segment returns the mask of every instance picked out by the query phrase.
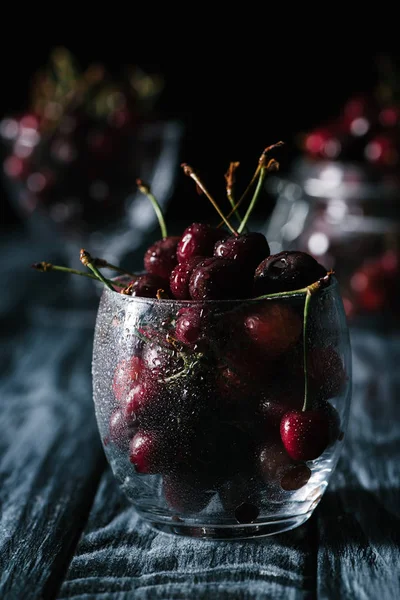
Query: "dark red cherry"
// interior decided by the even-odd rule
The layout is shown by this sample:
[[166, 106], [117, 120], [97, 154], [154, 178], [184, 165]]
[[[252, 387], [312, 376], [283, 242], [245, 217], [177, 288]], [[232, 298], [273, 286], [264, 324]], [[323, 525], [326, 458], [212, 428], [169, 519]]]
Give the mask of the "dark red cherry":
[[185, 262], [190, 258], [194, 256], [213, 256], [214, 246], [217, 241], [224, 238], [227, 234], [217, 228], [213, 228], [209, 225], [204, 223], [194, 223], [185, 229], [179, 242], [177, 248], [177, 258], [180, 263]]
[[122, 449], [125, 448], [128, 442], [129, 430], [124, 414], [122, 410], [117, 410], [112, 413], [109, 422], [109, 439], [116, 445]]
[[177, 264], [177, 258], [176, 254], [178, 242], [180, 241], [180, 237], [171, 236], [157, 241], [149, 247], [144, 256], [144, 268], [149, 273], [160, 277], [165, 280], [169, 279], [171, 272]]
[[177, 475], [165, 475], [163, 478], [163, 493], [169, 507], [174, 511], [180, 514], [194, 514], [199, 512], [207, 506], [213, 495], [212, 491], [205, 489], [193, 476], [189, 478]]
[[265, 482], [269, 484], [278, 484], [286, 471], [295, 464], [292, 459], [288, 454], [281, 440], [274, 437], [272, 437], [261, 446], [258, 456], [258, 461], [260, 473]]
[[146, 432], [140, 431], [135, 434], [131, 441], [129, 451], [129, 460], [135, 467], [136, 473], [149, 474], [162, 473], [166, 467], [170, 462], [170, 456], [160, 436], [152, 432]]
[[256, 296], [294, 290], [303, 288], [313, 283], [327, 274], [327, 270], [321, 265], [311, 256], [307, 253], [295, 251], [285, 251], [270, 256], [261, 262], [255, 271], [254, 284], [254, 293]]
[[252, 279], [252, 272], [242, 268], [236, 261], [215, 257], [204, 259], [193, 271], [190, 280], [189, 287], [190, 295], [193, 300], [215, 300], [226, 299], [247, 298], [251, 297]]
[[207, 311], [203, 306], [192, 306], [180, 309], [176, 322], [175, 331], [175, 337], [180, 341], [186, 345], [192, 346], [193, 345], [200, 341], [203, 333], [203, 328], [205, 324]]
[[124, 359], [119, 362], [115, 370], [113, 380], [113, 391], [115, 396], [118, 401], [122, 401], [128, 394], [137, 381], [144, 367], [144, 363], [142, 359], [136, 355], [128, 359]]
[[123, 402], [124, 408], [124, 416], [128, 423], [138, 423], [142, 426], [146, 421], [146, 417], [150, 412], [150, 416], [157, 412], [157, 406], [161, 391], [159, 382], [148, 373], [142, 373], [142, 377], [138, 379]]
[[280, 481], [280, 485], [283, 490], [288, 491], [295, 491], [305, 486], [308, 482], [312, 474], [310, 468], [306, 464], [302, 463], [301, 464], [295, 465], [288, 469], [283, 475]]
[[326, 347], [316, 347], [309, 350], [308, 355], [308, 371], [310, 379], [310, 388], [314, 396], [320, 399], [327, 400], [340, 394], [346, 383], [346, 375], [341, 357], [332, 346]]
[[281, 437], [287, 452], [292, 459], [304, 461], [313, 460], [319, 457], [329, 445], [331, 437], [331, 418], [327, 411], [315, 409], [316, 410], [301, 411], [297, 410], [286, 413], [282, 419], [280, 429]]
[[185, 261], [176, 265], [172, 271], [170, 277], [170, 288], [175, 299], [186, 300], [190, 299], [189, 286], [190, 277], [195, 267], [206, 258], [203, 256], [193, 256]]
[[171, 346], [166, 347], [166, 346], [161, 340], [159, 344], [156, 337], [155, 342], [146, 343], [144, 346], [142, 356], [145, 367], [146, 367], [155, 379], [164, 379], [172, 375], [183, 368], [183, 362], [181, 357], [177, 351]]
[[240, 263], [244, 267], [254, 271], [261, 261], [270, 256], [270, 250], [268, 242], [263, 234], [256, 232], [249, 233], [236, 236], [231, 236], [225, 239], [217, 242], [214, 248], [214, 256], [234, 260]]
[[291, 307], [271, 301], [259, 306], [255, 305], [249, 309], [244, 317], [243, 324], [243, 331], [256, 348], [262, 351], [263, 355], [269, 357], [278, 357], [287, 350], [295, 345], [300, 336], [302, 329], [302, 321], [298, 314]]
[[161, 289], [168, 293], [169, 289], [169, 284], [168, 280], [163, 279], [159, 276], [148, 273], [139, 276], [135, 279], [132, 285], [131, 290], [131, 295], [139, 297], [156, 298], [158, 290]]
[[259, 514], [259, 509], [256, 505], [246, 502], [244, 502], [237, 507], [234, 514], [236, 519], [238, 523], [245, 524], [255, 522]]

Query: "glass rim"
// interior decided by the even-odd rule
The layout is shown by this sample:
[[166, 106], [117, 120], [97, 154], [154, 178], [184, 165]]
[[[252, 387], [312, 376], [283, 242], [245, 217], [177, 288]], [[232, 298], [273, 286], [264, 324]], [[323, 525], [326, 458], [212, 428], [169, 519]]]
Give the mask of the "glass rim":
[[[180, 305], [189, 307], [202, 305], [211, 306], [219, 306], [229, 304], [238, 306], [239, 304], [250, 303], [257, 304], [265, 301], [278, 302], [283, 300], [298, 299], [306, 296], [306, 292], [298, 290], [282, 292], [277, 295], [266, 295], [253, 298], [232, 299], [188, 300], [184, 300], [173, 298], [151, 298], [122, 294], [117, 291], [104, 287], [102, 295], [109, 297], [114, 294], [124, 302], [132, 304], [147, 304], [152, 305], [156, 304], [171, 307]], [[323, 296], [334, 291], [337, 291], [339, 286], [338, 281], [335, 275], [331, 275], [330, 281], [314, 293], [313, 296]]]

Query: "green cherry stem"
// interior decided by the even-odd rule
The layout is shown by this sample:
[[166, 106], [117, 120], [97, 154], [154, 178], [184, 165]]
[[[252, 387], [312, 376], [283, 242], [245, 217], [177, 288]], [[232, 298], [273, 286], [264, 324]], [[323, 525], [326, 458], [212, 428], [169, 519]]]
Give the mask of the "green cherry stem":
[[101, 273], [93, 263], [93, 260], [90, 254], [85, 249], [81, 249], [80, 254], [80, 259], [83, 265], [89, 268], [98, 279], [107, 287], [113, 291], [115, 291], [112, 283], [104, 277]]
[[185, 175], [186, 175], [192, 178], [200, 189], [206, 196], [209, 200], [225, 224], [233, 235], [237, 236], [238, 232], [233, 228], [229, 221], [224, 215], [216, 202], [210, 194], [202, 182], [192, 168], [187, 163], [182, 163], [181, 166], [183, 168]]
[[121, 274], [126, 275], [130, 277], [137, 277], [137, 275], [130, 272], [118, 266], [114, 265], [110, 263], [104, 259], [100, 258], [92, 258], [92, 262], [95, 267], [102, 268], [109, 268], [107, 269], [113, 270]]
[[307, 336], [308, 332], [307, 327], [310, 304], [313, 293], [308, 287], [307, 289], [304, 306], [303, 325], [303, 357], [304, 379], [304, 401], [302, 409], [303, 413], [309, 408], [308, 403], [308, 363], [307, 365], [308, 357], [308, 343]]
[[279, 170], [279, 163], [272, 158], [267, 165], [262, 164], [260, 170], [258, 182], [252, 199], [250, 203], [243, 219], [238, 229], [238, 233], [240, 234], [246, 226], [248, 220], [250, 216], [253, 211], [261, 191], [263, 187], [265, 178], [267, 173], [273, 170]]
[[[98, 281], [100, 279], [93, 274], [63, 266], [56, 265], [44, 261], [32, 264], [31, 267], [36, 270], [40, 272], [56, 271], [71, 274], [77, 275], [93, 279]], [[118, 282], [114, 282], [110, 280], [107, 280], [111, 285], [119, 287], [125, 287], [125, 284]]]
[[147, 196], [151, 203], [153, 207], [157, 217], [161, 231], [162, 237], [163, 239], [167, 237], [167, 229], [163, 213], [161, 208], [156, 198], [151, 192], [150, 186], [144, 183], [141, 179], [137, 179], [136, 183], [140, 192]]

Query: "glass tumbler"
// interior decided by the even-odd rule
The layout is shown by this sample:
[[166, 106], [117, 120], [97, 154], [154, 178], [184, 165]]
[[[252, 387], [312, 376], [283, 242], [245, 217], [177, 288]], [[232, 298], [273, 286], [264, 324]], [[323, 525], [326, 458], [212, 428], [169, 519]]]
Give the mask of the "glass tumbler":
[[[306, 296], [303, 290], [248, 300], [210, 301], [185, 301], [131, 297], [104, 288], [100, 301], [95, 329], [92, 372], [95, 411], [106, 456], [117, 481], [140, 515], [155, 528], [164, 532], [203, 538], [232, 539], [271, 535], [299, 526], [309, 518], [322, 497], [339, 457], [347, 424], [351, 391], [351, 356], [347, 323], [336, 280], [332, 276], [330, 283], [313, 294], [305, 312]], [[291, 435], [303, 427], [307, 421], [305, 436]]]

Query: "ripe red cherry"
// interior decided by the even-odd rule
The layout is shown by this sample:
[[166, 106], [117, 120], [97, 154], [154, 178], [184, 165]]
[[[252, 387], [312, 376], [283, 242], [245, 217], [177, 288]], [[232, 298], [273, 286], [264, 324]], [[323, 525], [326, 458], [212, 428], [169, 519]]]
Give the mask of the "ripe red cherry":
[[302, 321], [298, 314], [291, 308], [271, 301], [259, 307], [253, 307], [244, 318], [243, 325], [244, 333], [257, 349], [262, 351], [263, 355], [269, 357], [277, 357], [293, 346], [294, 346], [298, 339], [302, 330]]
[[109, 439], [117, 446], [122, 449], [123, 449], [127, 446], [129, 433], [129, 428], [122, 410], [117, 410], [112, 413], [109, 422]]
[[177, 264], [172, 271], [170, 277], [170, 287], [172, 294], [176, 299], [185, 300], [190, 299], [189, 286], [190, 278], [195, 267], [206, 258], [203, 256], [192, 256], [184, 262]]
[[194, 223], [185, 229], [179, 242], [177, 248], [177, 258], [180, 263], [186, 262], [190, 258], [194, 256], [213, 256], [214, 246], [217, 241], [224, 238], [227, 234], [217, 228], [213, 228], [207, 224], [203, 223]]
[[113, 380], [113, 391], [117, 400], [121, 402], [129, 393], [137, 381], [144, 367], [144, 363], [142, 359], [136, 355], [128, 359], [124, 359], [119, 362], [115, 370]]
[[321, 265], [311, 256], [307, 253], [295, 251], [285, 251], [270, 256], [261, 262], [255, 271], [254, 282], [254, 295], [259, 295], [290, 291], [303, 288], [315, 282], [327, 274], [327, 270]]
[[252, 273], [246, 269], [240, 268], [236, 261], [215, 257], [204, 259], [193, 271], [190, 280], [189, 287], [190, 295], [193, 300], [205, 300], [245, 298], [251, 297], [252, 287]]
[[170, 461], [167, 449], [163, 443], [159, 435], [152, 432], [146, 432], [140, 431], [135, 434], [131, 441], [129, 451], [129, 460], [135, 467], [137, 473], [148, 474], [162, 473]]
[[175, 337], [183, 343], [190, 346], [197, 343], [200, 339], [202, 335], [202, 331], [205, 323], [207, 309], [201, 306], [192, 306], [190, 307], [181, 309], [179, 312], [175, 327]]
[[327, 347], [316, 347], [309, 350], [308, 357], [308, 371], [310, 379], [310, 388], [314, 396], [322, 400], [327, 400], [340, 394], [344, 387], [346, 382], [346, 375], [341, 357], [332, 346]]
[[307, 461], [316, 459], [323, 453], [330, 443], [331, 418], [327, 411], [317, 409], [315, 410], [302, 411], [296, 410], [286, 413], [282, 419], [280, 428], [281, 438], [289, 456], [295, 460]]
[[132, 286], [130, 295], [139, 297], [156, 298], [158, 290], [161, 289], [168, 293], [169, 289], [169, 284], [168, 280], [163, 279], [157, 275], [147, 273], [139, 276], [134, 280]]
[[163, 480], [163, 493], [169, 507], [174, 511], [180, 514], [191, 514], [198, 513], [206, 507], [212, 498], [212, 491], [204, 489], [192, 476], [191, 481], [183, 476], [175, 475], [164, 475]]
[[259, 469], [262, 477], [266, 483], [277, 484], [285, 473], [294, 463], [292, 459], [288, 454], [280, 439], [271, 438], [262, 445], [259, 451], [258, 458]]
[[128, 423], [139, 423], [142, 427], [146, 422], [146, 416], [156, 416], [158, 400], [160, 396], [160, 386], [157, 380], [152, 378], [147, 372], [136, 382], [124, 400], [124, 416]]
[[180, 237], [174, 236], [169, 236], [156, 242], [148, 248], [144, 256], [144, 268], [149, 273], [160, 277], [165, 280], [169, 279], [171, 272], [177, 264], [177, 258], [176, 253], [178, 242], [180, 241]]
[[214, 256], [234, 260], [240, 263], [244, 267], [254, 271], [261, 262], [270, 255], [270, 250], [268, 242], [263, 234], [256, 232], [252, 232], [236, 236], [231, 236], [225, 239], [217, 242], [214, 249]]

